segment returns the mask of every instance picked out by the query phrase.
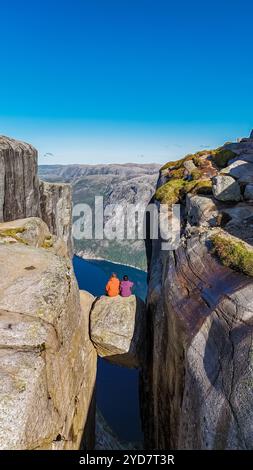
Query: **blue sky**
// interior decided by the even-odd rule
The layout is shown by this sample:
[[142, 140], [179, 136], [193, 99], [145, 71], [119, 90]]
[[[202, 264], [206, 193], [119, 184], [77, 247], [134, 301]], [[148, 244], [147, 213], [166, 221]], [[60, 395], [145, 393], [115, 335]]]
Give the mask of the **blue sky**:
[[209, 2], [198, 1], [142, 0], [25, 0], [1, 0], [0, 51], [1, 57], [0, 92], [0, 133], [29, 141], [39, 149], [41, 163], [86, 163], [136, 161], [152, 161], [163, 162], [199, 148], [217, 146], [225, 141], [248, 135], [253, 123], [252, 115], [253, 103], [252, 24], [253, 5], [251, 1], [222, 0]]

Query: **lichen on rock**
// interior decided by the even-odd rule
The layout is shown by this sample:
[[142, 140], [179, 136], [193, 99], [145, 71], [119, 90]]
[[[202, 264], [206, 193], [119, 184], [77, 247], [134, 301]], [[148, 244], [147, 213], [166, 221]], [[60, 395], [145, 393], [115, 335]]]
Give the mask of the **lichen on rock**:
[[220, 230], [212, 234], [211, 239], [213, 246], [214, 253], [217, 255], [224, 265], [250, 276], [253, 276], [253, 248], [249, 245], [238, 238], [234, 237], [223, 231]]

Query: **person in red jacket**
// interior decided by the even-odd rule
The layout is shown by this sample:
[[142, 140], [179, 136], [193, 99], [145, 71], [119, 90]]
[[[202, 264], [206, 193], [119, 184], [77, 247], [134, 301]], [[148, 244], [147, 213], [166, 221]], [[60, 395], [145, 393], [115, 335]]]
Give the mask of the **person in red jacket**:
[[114, 297], [118, 295], [119, 295], [120, 289], [120, 282], [115, 273], [112, 273], [112, 274], [107, 284], [106, 285], [106, 291], [108, 296], [110, 297]]
[[123, 279], [120, 284], [120, 295], [123, 297], [128, 297], [132, 295], [132, 289], [134, 285], [134, 283], [130, 281], [129, 280], [127, 275], [126, 274], [123, 278]]

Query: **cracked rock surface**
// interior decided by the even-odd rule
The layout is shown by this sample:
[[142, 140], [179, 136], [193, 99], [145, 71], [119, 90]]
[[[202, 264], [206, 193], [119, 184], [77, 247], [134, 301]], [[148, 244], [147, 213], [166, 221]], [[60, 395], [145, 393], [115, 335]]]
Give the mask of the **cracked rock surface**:
[[[220, 172], [232, 174], [240, 184], [241, 202], [216, 201], [211, 195], [187, 195], [186, 204], [182, 200], [183, 232], [179, 246], [173, 251], [162, 251], [160, 239], [147, 242], [147, 251], [149, 259], [149, 287], [147, 305], [147, 340], [146, 359], [141, 378], [141, 399], [146, 447], [152, 449], [253, 449], [253, 278], [240, 268], [246, 259], [248, 272], [252, 272], [252, 204], [244, 194], [245, 185], [253, 182], [253, 177], [247, 165], [242, 165], [240, 161], [253, 161], [253, 140], [244, 138], [242, 142], [226, 145], [237, 155], [233, 163], [228, 162], [227, 167]], [[228, 266], [214, 252], [213, 237], [215, 233], [223, 233], [223, 242], [232, 243], [229, 255], [234, 252], [233, 263]], [[250, 245], [244, 250], [243, 239]]]
[[51, 233], [67, 244], [69, 254], [72, 254], [72, 237], [71, 233], [72, 225], [72, 201], [70, 184], [57, 184], [40, 182], [38, 176], [37, 150], [31, 145], [5, 136], [0, 136], [0, 222], [6, 222], [24, 218], [39, 217], [46, 223]]
[[[158, 285], [157, 274], [151, 275], [151, 291], [150, 295], [148, 323], [153, 340], [152, 362], [148, 364], [145, 377], [146, 406], [146, 433], [150, 440], [148, 445], [152, 448], [213, 449], [249, 449], [253, 447], [253, 432], [252, 428], [253, 414], [253, 358], [252, 354], [253, 346], [252, 338], [253, 328], [253, 279], [222, 266], [208, 251], [204, 234], [203, 237], [193, 236], [174, 253], [167, 254], [164, 258], [153, 262], [162, 263], [163, 274]], [[147, 380], [152, 386], [147, 388]]]
[[47, 249], [29, 246], [21, 242], [14, 243], [0, 243], [0, 355], [1, 359], [0, 376], [0, 449], [79, 449], [83, 432], [93, 395], [96, 372], [96, 353], [89, 339], [88, 318], [91, 305], [94, 299], [88, 294], [81, 294], [81, 305], [79, 292], [70, 260], [57, 255]]
[[132, 368], [137, 368], [141, 365], [143, 349], [145, 338], [145, 305], [143, 301], [134, 295], [127, 297], [120, 297], [122, 296], [110, 297], [102, 296], [96, 300], [92, 308], [90, 318], [90, 331], [91, 339], [96, 348], [98, 355], [115, 364]]

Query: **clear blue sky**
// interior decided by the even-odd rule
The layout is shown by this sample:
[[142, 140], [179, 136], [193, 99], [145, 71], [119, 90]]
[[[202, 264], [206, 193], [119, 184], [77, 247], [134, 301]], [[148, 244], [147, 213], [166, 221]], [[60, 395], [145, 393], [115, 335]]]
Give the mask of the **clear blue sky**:
[[1, 0], [0, 50], [1, 54], [0, 93], [0, 133], [31, 141], [40, 150], [40, 163], [91, 163], [117, 161], [164, 161], [201, 147], [218, 145], [228, 140], [247, 135], [253, 125], [253, 85], [252, 34], [253, 2], [244, 0], [183, 1], [157, 0]]

